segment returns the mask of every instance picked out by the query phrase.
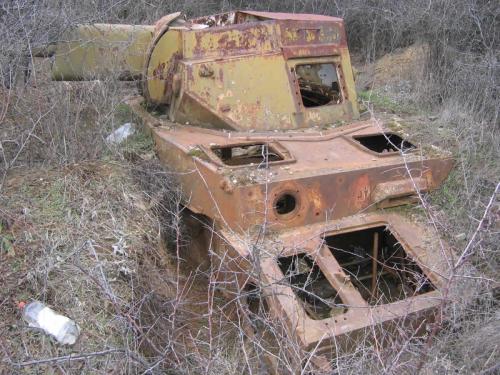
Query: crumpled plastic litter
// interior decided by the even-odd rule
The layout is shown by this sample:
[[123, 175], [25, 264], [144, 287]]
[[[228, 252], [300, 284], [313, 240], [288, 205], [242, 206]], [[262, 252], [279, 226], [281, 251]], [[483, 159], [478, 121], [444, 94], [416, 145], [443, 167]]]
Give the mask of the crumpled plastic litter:
[[21, 307], [23, 308], [23, 317], [30, 327], [42, 329], [45, 333], [50, 335], [56, 339], [60, 344], [67, 345], [73, 345], [79, 337], [80, 332], [80, 328], [76, 322], [65, 316], [57, 313], [46, 305], [39, 301], [33, 301]]
[[106, 137], [106, 142], [109, 144], [119, 144], [121, 143], [130, 136], [135, 133], [135, 125], [132, 123], [126, 123], [116, 129]]

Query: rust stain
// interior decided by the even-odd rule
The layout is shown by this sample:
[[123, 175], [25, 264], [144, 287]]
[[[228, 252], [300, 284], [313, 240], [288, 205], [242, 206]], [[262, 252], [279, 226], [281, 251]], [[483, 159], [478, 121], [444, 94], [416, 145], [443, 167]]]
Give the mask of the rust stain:
[[371, 189], [369, 176], [365, 174], [356, 179], [354, 183], [351, 186], [350, 190], [352, 193], [352, 198], [351, 202], [354, 208], [360, 210], [358, 209], [364, 208], [367, 204], [370, 198], [371, 193]]
[[163, 73], [165, 69], [166, 64], [165, 63], [161, 63], [156, 67], [153, 72], [153, 76], [158, 79], [164, 80], [165, 78], [163, 74]]

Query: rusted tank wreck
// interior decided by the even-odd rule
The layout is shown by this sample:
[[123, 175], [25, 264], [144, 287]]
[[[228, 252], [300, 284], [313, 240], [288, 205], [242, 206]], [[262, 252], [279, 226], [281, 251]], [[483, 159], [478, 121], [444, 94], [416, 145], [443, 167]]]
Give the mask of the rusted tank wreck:
[[[372, 119], [360, 120], [350, 58], [342, 19], [316, 15], [239, 11], [188, 20], [178, 13], [164, 17], [153, 26], [101, 25], [79, 26], [53, 47], [53, 77], [58, 80], [88, 80], [111, 74], [123, 79], [138, 81], [142, 94], [128, 102], [154, 138], [159, 159], [177, 173], [185, 197], [184, 204], [194, 226], [198, 226], [192, 247], [186, 255], [202, 261], [209, 258], [209, 247], [213, 266], [229, 291], [238, 290], [249, 305], [259, 293], [270, 316], [283, 322], [286, 329], [304, 352], [315, 350], [312, 362], [318, 367], [326, 367], [338, 348], [355, 345], [356, 338], [400, 322], [422, 328], [439, 304], [447, 267], [446, 254], [426, 228], [386, 208], [414, 203], [420, 194], [430, 191], [442, 183], [452, 167], [450, 155], [435, 148], [419, 147], [397, 132], [387, 129]], [[241, 313], [248, 317], [255, 309], [248, 305]]]

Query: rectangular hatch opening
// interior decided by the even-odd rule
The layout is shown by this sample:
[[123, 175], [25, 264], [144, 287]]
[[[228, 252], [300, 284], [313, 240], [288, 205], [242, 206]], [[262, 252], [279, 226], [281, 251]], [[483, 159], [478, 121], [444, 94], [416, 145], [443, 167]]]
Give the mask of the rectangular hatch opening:
[[426, 293], [435, 289], [420, 267], [409, 257], [401, 244], [385, 225], [371, 228], [328, 236], [325, 239], [326, 244], [337, 261], [363, 298], [371, 305], [377, 305], [395, 302], [410, 297]]
[[292, 75], [294, 72], [299, 86], [301, 99], [305, 108], [317, 107], [326, 105], [339, 104], [342, 102], [342, 98], [338, 75], [336, 65], [332, 63], [318, 63], [314, 64], [306, 64], [296, 65], [292, 70]]
[[301, 302], [307, 314], [311, 319], [318, 320], [324, 319], [339, 315], [347, 312], [347, 308], [343, 303], [336, 289], [334, 289], [314, 260], [308, 254], [300, 254], [286, 257], [280, 257], [278, 260], [279, 267], [295, 294]]
[[285, 158], [270, 145], [263, 143], [254, 143], [252, 144], [218, 146], [212, 147], [212, 150], [215, 154], [225, 165], [234, 166], [249, 165], [251, 164], [264, 165], [271, 162], [281, 161]]
[[416, 146], [396, 134], [390, 133], [384, 134], [366, 135], [356, 136], [352, 137], [362, 145], [366, 148], [374, 152], [379, 153], [385, 153], [404, 152], [412, 150], [416, 148]]

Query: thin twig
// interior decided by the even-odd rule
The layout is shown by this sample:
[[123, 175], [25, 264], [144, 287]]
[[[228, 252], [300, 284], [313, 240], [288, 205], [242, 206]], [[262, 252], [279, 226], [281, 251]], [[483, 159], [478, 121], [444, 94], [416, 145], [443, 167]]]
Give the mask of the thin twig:
[[34, 360], [23, 362], [16, 362], [6, 361], [1, 361], [15, 367], [22, 367], [39, 365], [51, 363], [59, 363], [64, 362], [79, 361], [94, 357], [103, 356], [115, 353], [128, 353], [128, 351], [121, 349], [109, 349], [106, 350], [95, 352], [79, 354], [75, 354], [73, 353], [68, 355]]

